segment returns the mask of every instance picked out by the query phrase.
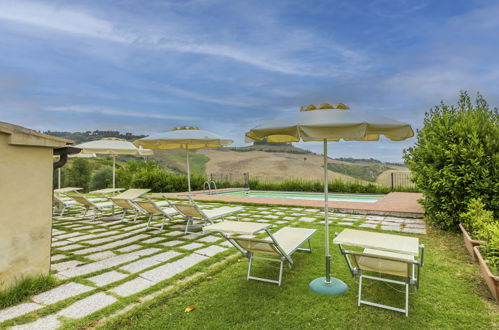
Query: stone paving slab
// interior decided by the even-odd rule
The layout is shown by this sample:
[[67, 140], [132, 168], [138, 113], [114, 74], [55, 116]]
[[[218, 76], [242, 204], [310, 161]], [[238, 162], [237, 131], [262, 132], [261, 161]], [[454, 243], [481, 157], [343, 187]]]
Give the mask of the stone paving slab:
[[103, 308], [108, 306], [117, 301], [117, 299], [104, 293], [100, 292], [93, 295], [78, 301], [58, 312], [57, 315], [66, 317], [71, 318], [82, 318], [95, 312]]
[[140, 276], [145, 279], [149, 280], [152, 282], [157, 283], [170, 278], [207, 259], [208, 257], [197, 254], [192, 254], [190, 255], [178, 260], [158, 267], [141, 274]]
[[129, 252], [135, 250], [136, 250], [143, 247], [142, 245], [137, 244], [133, 244], [119, 249], [116, 249], [116, 251], [121, 252]]
[[[168, 236], [175, 236], [182, 235], [185, 233], [181, 231], [173, 231], [171, 232], [167, 232], [163, 233], [163, 235]], [[183, 227], [185, 226], [180, 226]]]
[[132, 273], [136, 273], [145, 269], [152, 267], [175, 257], [181, 255], [181, 253], [173, 251], [169, 251], [159, 254], [146, 258], [142, 258], [139, 260], [121, 267], [119, 268], [126, 271]]
[[110, 258], [116, 256], [112, 251], [105, 251], [103, 252], [99, 252], [94, 254], [88, 255], [85, 257], [92, 260], [97, 261]]
[[73, 268], [79, 265], [83, 264], [83, 262], [81, 261], [73, 260], [72, 260], [64, 262], [51, 264], [50, 268], [53, 270], [57, 270], [58, 272], [63, 271], [67, 269]]
[[201, 247], [205, 244], [197, 243], [193, 242], [195, 243], [186, 244], [188, 245], [179, 246], [179, 248], [189, 250], [193, 250], [197, 248]]
[[56, 303], [65, 299], [93, 290], [95, 288], [77, 283], [70, 282], [57, 287], [50, 290], [37, 295], [32, 298], [34, 302], [47, 305]]
[[162, 241], [166, 239], [167, 238], [161, 237], [155, 237], [145, 240], [143, 240], [142, 243], [149, 243], [147, 244], [155, 243], [159, 241]]
[[104, 286], [111, 283], [118, 281], [129, 276], [129, 275], [118, 272], [113, 270], [99, 275], [88, 278], [88, 280], [99, 286]]
[[219, 236], [208, 236], [200, 238], [196, 241], [208, 243], [212, 243], [221, 240], [219, 239], [223, 239], [223, 237]]
[[60, 254], [56, 255], [53, 255], [51, 258], [51, 262], [57, 261], [62, 259], [66, 258], [66, 255]]
[[117, 287], [110, 290], [110, 292], [112, 292], [120, 296], [124, 297], [129, 296], [144, 290], [154, 285], [155, 283], [141, 277], [139, 277], [124, 283]]
[[228, 249], [215, 245], [213, 245], [208, 247], [195, 251], [195, 253], [211, 257], [219, 253], [227, 250]]
[[84, 249], [72, 252], [79, 255], [80, 255], [101, 251], [114, 248], [117, 247], [130, 244], [130, 243], [135, 242], [144, 238], [149, 237], [149, 235], [141, 234], [128, 238], [129, 239], [120, 240], [103, 245]]
[[50, 330], [57, 329], [60, 325], [61, 327], [61, 322], [58, 320], [57, 315], [49, 315], [47, 316], [39, 319], [33, 322], [25, 324], [14, 326], [9, 329], [11, 330]]
[[160, 244], [164, 246], [175, 246], [180, 244], [185, 243], [185, 241], [173, 240], [171, 241], [169, 241], [161, 243]]
[[68, 245], [61, 247], [57, 247], [58, 250], [67, 251], [78, 249], [84, 247], [83, 245], [79, 244], [70, 244], [72, 245]]
[[10, 307], [0, 310], [0, 323], [23, 315], [39, 309], [44, 307], [45, 306], [39, 304], [30, 302], [31, 303], [24, 303]]

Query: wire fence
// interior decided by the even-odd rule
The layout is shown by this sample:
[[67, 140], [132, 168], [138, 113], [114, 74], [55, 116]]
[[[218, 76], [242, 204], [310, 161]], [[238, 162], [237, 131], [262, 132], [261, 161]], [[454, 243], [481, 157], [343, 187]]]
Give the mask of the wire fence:
[[408, 171], [404, 171], [400, 172], [391, 172], [390, 175], [391, 188], [393, 190], [398, 187], [407, 187], [416, 188], [415, 184], [412, 180], [412, 173]]
[[243, 187], [249, 187], [249, 173], [211, 173], [209, 177], [210, 181], [213, 181], [217, 182], [217, 186], [220, 183], [228, 183], [232, 185], [240, 184]]

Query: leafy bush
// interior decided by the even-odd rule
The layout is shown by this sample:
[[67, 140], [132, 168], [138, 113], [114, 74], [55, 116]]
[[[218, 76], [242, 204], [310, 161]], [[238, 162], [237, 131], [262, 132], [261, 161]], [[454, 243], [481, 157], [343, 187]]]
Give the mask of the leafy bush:
[[82, 158], [75, 158], [72, 162], [71, 166], [68, 171], [69, 173], [67, 181], [65, 180], [68, 186], [81, 187], [86, 191], [88, 191], [89, 184], [91, 176], [91, 172], [92, 170], [90, 162], [86, 159]]
[[90, 184], [90, 190], [97, 190], [106, 188], [111, 186], [112, 184], [112, 167], [107, 166], [101, 168], [94, 173], [91, 179]]
[[[324, 185], [322, 181], [317, 181], [292, 179], [279, 182], [264, 182], [257, 180], [251, 180], [250, 178], [249, 185], [251, 190], [261, 190], [284, 191], [324, 192]], [[361, 193], [382, 194], [386, 194], [392, 191], [390, 187], [379, 186], [374, 184], [366, 184], [346, 182], [337, 179], [331, 182], [330, 181], [328, 188], [330, 192], [347, 193]], [[395, 191], [416, 191], [416, 188], [404, 187], [396, 187]]]
[[486, 242], [483, 246], [483, 251], [487, 262], [494, 273], [498, 274], [499, 268], [499, 222], [495, 219], [492, 211], [486, 210], [483, 202], [480, 199], [476, 198], [470, 200], [467, 211], [461, 214], [461, 222], [466, 225], [467, 228], [475, 239], [482, 240]]
[[442, 104], [433, 108], [425, 114], [424, 127], [418, 131], [416, 145], [404, 151], [404, 157], [409, 168], [413, 174], [413, 179], [418, 187], [424, 194], [426, 199], [422, 200], [428, 220], [437, 226], [445, 229], [454, 228], [459, 221], [459, 215], [465, 211], [469, 201], [473, 198], [481, 198], [487, 209], [491, 210], [497, 219], [499, 212], [499, 118], [497, 109], [491, 110], [482, 96], [478, 94], [474, 106], [466, 92], [462, 92], [457, 106], [449, 106]]
[[[153, 192], [184, 192], [188, 190], [187, 175], [177, 175], [165, 172], [153, 161], [144, 161], [140, 162], [134, 161], [129, 161], [116, 171], [117, 185], [124, 188], [149, 188]], [[196, 174], [191, 174], [191, 186], [193, 190], [199, 190], [203, 188], [203, 184], [205, 180], [204, 176]]]

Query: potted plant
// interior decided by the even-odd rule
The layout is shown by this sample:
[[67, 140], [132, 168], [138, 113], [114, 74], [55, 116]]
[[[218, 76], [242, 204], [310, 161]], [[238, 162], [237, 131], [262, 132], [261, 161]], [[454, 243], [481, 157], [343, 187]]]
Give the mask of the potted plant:
[[493, 217], [492, 212], [485, 210], [483, 202], [479, 199], [472, 199], [468, 205], [468, 210], [461, 214], [461, 222], [458, 226], [463, 234], [464, 244], [469, 253], [472, 257], [475, 262], [476, 260], [476, 253], [473, 247], [486, 243], [482, 240], [476, 239], [476, 232], [479, 227], [485, 222], [489, 222]]
[[479, 235], [487, 241], [482, 246], [475, 246], [474, 248], [482, 275], [489, 289], [496, 301], [499, 301], [499, 221], [487, 224], [481, 228]]

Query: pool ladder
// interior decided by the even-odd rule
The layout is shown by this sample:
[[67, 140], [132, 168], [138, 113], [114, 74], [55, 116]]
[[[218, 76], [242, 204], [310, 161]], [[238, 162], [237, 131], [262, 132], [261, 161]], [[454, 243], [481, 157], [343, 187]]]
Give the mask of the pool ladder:
[[213, 189], [215, 190], [217, 189], [215, 181], [211, 180], [212, 181], [205, 181], [203, 185], [203, 190], [206, 190], [206, 186], [207, 187], [209, 191], [209, 195], [213, 194], [212, 193], [212, 183], [213, 185]]

